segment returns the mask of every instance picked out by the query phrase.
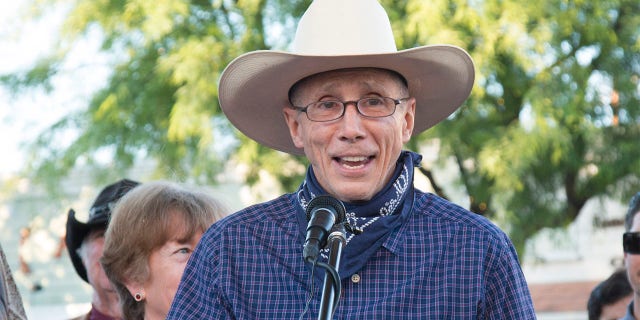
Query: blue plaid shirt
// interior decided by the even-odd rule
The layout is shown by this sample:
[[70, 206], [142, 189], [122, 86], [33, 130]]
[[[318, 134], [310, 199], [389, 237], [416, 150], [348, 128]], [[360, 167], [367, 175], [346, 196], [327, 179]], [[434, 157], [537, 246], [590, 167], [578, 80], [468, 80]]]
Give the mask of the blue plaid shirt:
[[[514, 249], [508, 237], [490, 221], [436, 196], [416, 190], [414, 208], [408, 221], [388, 237], [380, 248], [356, 275], [342, 281], [342, 293], [334, 319], [536, 319], [529, 292]], [[244, 209], [216, 223], [205, 233], [188, 264], [167, 319], [298, 319], [304, 310], [311, 290], [313, 295], [304, 319], [317, 319], [322, 295], [322, 284], [317, 280], [311, 285], [310, 268], [303, 262], [302, 253], [304, 235], [296, 218], [296, 198], [294, 194], [287, 194], [273, 200]], [[320, 267], [315, 272], [324, 272]]]

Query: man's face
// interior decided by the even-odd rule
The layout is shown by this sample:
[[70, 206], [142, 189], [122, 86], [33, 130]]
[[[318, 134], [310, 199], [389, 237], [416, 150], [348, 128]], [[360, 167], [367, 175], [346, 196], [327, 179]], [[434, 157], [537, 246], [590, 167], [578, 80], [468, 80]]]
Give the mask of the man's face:
[[101, 293], [115, 293], [115, 292], [104, 271], [100, 263], [100, 259], [102, 256], [105, 238], [104, 237], [105, 230], [92, 230], [87, 236], [83, 245], [84, 255], [83, 262], [87, 272], [87, 277], [94, 290], [98, 291]]
[[[414, 121], [415, 99], [411, 98], [398, 105], [393, 115], [380, 118], [366, 118], [358, 113], [354, 104], [347, 105], [344, 116], [336, 120], [325, 122], [312, 122], [303, 113], [285, 106], [284, 113], [294, 144], [303, 149], [311, 164], [321, 186], [331, 195], [345, 202], [364, 201], [371, 199], [390, 179], [403, 146], [411, 137]], [[365, 97], [388, 97], [396, 99], [408, 97], [407, 91], [397, 77], [391, 73], [380, 69], [361, 68], [331, 71], [315, 75], [301, 82], [292, 94], [292, 103], [297, 106], [305, 106], [310, 103], [325, 100], [356, 101]]]
[[[633, 254], [625, 253], [624, 255], [625, 265], [627, 269], [627, 274], [632, 288], [636, 295], [640, 295], [640, 254]], [[640, 232], [640, 213], [636, 213], [633, 218], [633, 222], [629, 231], [630, 232]]]

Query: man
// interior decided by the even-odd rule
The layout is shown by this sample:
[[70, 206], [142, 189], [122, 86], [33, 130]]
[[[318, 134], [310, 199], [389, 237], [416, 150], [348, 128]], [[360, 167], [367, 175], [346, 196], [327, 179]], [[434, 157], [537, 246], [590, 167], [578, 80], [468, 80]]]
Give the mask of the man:
[[623, 245], [625, 265], [629, 282], [633, 290], [633, 297], [627, 309], [627, 314], [621, 319], [626, 320], [633, 320], [640, 319], [640, 287], [640, 215], [637, 214], [640, 212], [640, 191], [634, 195], [630, 201], [628, 210], [625, 217], [625, 228], [626, 232], [623, 236]]
[[397, 52], [387, 13], [376, 0], [315, 0], [300, 21], [293, 45], [294, 53], [267, 51], [250, 52], [231, 62], [219, 80], [220, 106], [232, 123], [247, 136], [274, 149], [296, 155], [304, 154], [310, 162], [306, 178], [296, 192], [244, 209], [217, 223], [206, 232], [189, 261], [167, 319], [310, 319], [319, 316], [324, 273], [303, 260], [303, 245], [308, 222], [305, 211], [310, 201], [320, 195], [328, 195], [345, 202], [347, 222], [362, 234], [347, 233], [338, 271], [342, 287], [333, 317], [337, 319], [535, 319], [529, 292], [514, 249], [508, 237], [488, 220], [436, 196], [415, 189], [413, 185], [414, 167], [419, 165], [422, 156], [401, 149], [411, 136], [420, 133], [450, 115], [468, 96], [473, 85], [474, 67], [469, 55], [460, 48], [449, 46], [426, 46]]
[[0, 244], [0, 320], [25, 320], [27, 319], [22, 300], [13, 277], [2, 246]]
[[104, 243], [104, 235], [111, 215], [111, 211], [117, 201], [125, 194], [139, 184], [135, 181], [124, 179], [104, 188], [95, 200], [90, 209], [88, 221], [83, 223], [76, 220], [74, 209], [69, 210], [66, 228], [65, 242], [73, 265], [78, 275], [93, 288], [92, 301], [92, 308], [86, 315], [82, 315], [74, 319], [122, 319], [118, 296], [105, 274], [100, 262]]
[[618, 269], [607, 278], [596, 286], [591, 293], [587, 304], [588, 316], [588, 320], [615, 320], [624, 316], [627, 307], [634, 294], [627, 278], [627, 274], [625, 269]]

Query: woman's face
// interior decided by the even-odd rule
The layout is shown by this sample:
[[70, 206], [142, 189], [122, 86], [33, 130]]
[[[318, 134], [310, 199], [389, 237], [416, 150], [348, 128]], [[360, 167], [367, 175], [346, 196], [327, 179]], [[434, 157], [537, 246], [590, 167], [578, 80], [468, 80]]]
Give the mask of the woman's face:
[[176, 236], [160, 247], [154, 250], [149, 257], [149, 277], [143, 286], [145, 297], [145, 319], [165, 319], [171, 306], [171, 303], [177, 291], [186, 264], [203, 233], [199, 231], [186, 241], [178, 241]]

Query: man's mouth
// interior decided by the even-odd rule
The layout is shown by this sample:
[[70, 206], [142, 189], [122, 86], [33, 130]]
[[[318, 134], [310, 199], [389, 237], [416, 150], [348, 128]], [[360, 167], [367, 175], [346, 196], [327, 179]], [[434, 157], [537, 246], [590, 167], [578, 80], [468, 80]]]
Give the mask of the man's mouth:
[[349, 169], [359, 169], [365, 166], [373, 157], [373, 156], [369, 157], [363, 156], [348, 156], [344, 157], [334, 157], [334, 160], [337, 161], [340, 165]]

